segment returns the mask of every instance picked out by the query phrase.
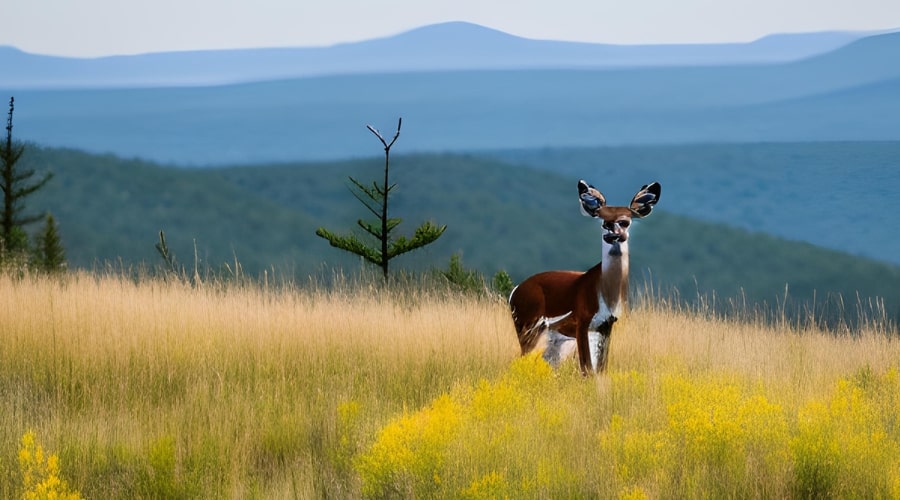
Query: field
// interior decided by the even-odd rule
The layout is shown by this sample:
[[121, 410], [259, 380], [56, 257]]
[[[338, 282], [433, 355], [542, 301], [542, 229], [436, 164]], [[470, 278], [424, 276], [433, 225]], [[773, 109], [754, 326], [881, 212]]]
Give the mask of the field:
[[829, 333], [785, 323], [767, 326], [749, 316], [739, 321], [698, 308], [688, 310], [652, 293], [638, 297], [613, 334], [609, 373], [584, 380], [571, 360], [554, 373], [537, 357], [520, 358], [505, 302], [498, 297], [465, 295], [419, 282], [387, 291], [367, 280], [348, 279], [331, 287], [291, 283], [211, 283], [192, 285], [179, 280], [78, 272], [61, 278], [0, 276], [0, 498], [17, 498], [39, 486], [79, 493], [86, 498], [203, 498], [416, 497], [420, 498], [721, 497], [900, 497], [900, 341], [893, 327], [874, 317], [859, 330]]

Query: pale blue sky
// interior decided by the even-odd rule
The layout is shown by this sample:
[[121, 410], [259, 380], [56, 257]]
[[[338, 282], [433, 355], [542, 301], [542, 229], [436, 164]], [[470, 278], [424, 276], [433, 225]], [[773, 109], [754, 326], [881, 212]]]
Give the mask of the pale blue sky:
[[247, 47], [320, 46], [385, 36], [429, 24], [448, 21], [468, 21], [529, 38], [626, 44], [655, 43], [688, 43], [750, 41], [772, 33], [795, 33], [833, 30], [864, 31], [900, 28], [900, 0], [521, 0], [517, 1], [463, 0], [38, 0], [0, 0], [0, 10], [3, 14], [0, 45], [11, 45], [32, 53], [88, 57], [165, 51]]

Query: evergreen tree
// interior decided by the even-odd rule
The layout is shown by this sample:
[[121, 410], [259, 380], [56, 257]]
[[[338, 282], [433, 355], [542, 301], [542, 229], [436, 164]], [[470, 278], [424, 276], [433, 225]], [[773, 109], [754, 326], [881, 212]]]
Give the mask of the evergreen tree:
[[25, 146], [14, 142], [12, 136], [14, 104], [14, 98], [10, 97], [9, 108], [6, 130], [6, 140], [0, 143], [0, 188], [3, 194], [3, 206], [0, 215], [0, 240], [4, 251], [0, 255], [8, 255], [27, 252], [27, 238], [22, 238], [24, 226], [38, 221], [44, 216], [38, 215], [24, 215], [22, 202], [25, 198], [41, 188], [50, 180], [52, 174], [48, 173], [36, 182], [28, 183], [36, 171], [21, 169], [18, 164], [25, 150]]
[[455, 253], [451, 256], [447, 270], [440, 270], [440, 274], [450, 283], [462, 290], [469, 292], [480, 293], [486, 290], [485, 280], [482, 274], [476, 270], [472, 269], [468, 269], [464, 267], [459, 253]]
[[60, 239], [56, 222], [52, 214], [48, 213], [46, 216], [44, 230], [37, 236], [35, 265], [39, 269], [48, 273], [63, 272], [66, 268], [65, 252]]
[[354, 235], [340, 236], [324, 228], [318, 228], [316, 234], [325, 239], [333, 246], [360, 256], [369, 262], [381, 267], [384, 280], [388, 278], [389, 261], [393, 258], [431, 243], [438, 239], [446, 229], [447, 225], [439, 226], [431, 222], [425, 222], [418, 227], [411, 238], [393, 237], [392, 232], [403, 221], [398, 218], [390, 218], [388, 212], [389, 193], [397, 186], [389, 184], [389, 167], [390, 149], [399, 136], [402, 123], [402, 117], [398, 122], [397, 130], [392, 140], [388, 143], [379, 132], [369, 124], [367, 128], [383, 143], [385, 154], [384, 177], [383, 184], [374, 183], [370, 188], [352, 177], [349, 178], [357, 190], [350, 189], [353, 194], [377, 219], [376, 224], [359, 218], [357, 223], [362, 229], [378, 240], [379, 245], [374, 248]]

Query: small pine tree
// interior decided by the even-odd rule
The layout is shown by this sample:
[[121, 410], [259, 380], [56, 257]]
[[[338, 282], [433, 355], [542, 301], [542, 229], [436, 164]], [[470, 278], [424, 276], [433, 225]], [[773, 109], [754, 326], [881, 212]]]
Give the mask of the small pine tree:
[[463, 264], [461, 256], [458, 252], [451, 256], [447, 270], [438, 270], [439, 275], [443, 277], [446, 281], [460, 290], [471, 293], [481, 294], [485, 293], [498, 295], [504, 298], [508, 297], [514, 287], [512, 280], [508, 273], [504, 270], [497, 271], [492, 278], [490, 287], [489, 287], [483, 274], [475, 269], [467, 269]]
[[481, 293], [486, 291], [485, 281], [483, 275], [476, 270], [472, 269], [466, 269], [463, 264], [459, 253], [454, 253], [450, 259], [447, 270], [440, 270], [440, 274], [451, 284], [463, 291], [474, 293]]
[[64, 272], [67, 266], [64, 249], [58, 231], [56, 222], [52, 214], [48, 213], [45, 220], [45, 225], [43, 231], [38, 235], [35, 247], [36, 251], [35, 265], [39, 269], [48, 273]]
[[430, 244], [439, 238], [446, 229], [447, 225], [439, 226], [431, 222], [425, 222], [416, 229], [412, 238], [400, 237], [393, 237], [392, 232], [403, 221], [398, 218], [390, 218], [388, 214], [388, 204], [390, 192], [397, 186], [389, 184], [389, 167], [390, 149], [399, 136], [402, 123], [402, 117], [398, 122], [396, 133], [391, 141], [387, 142], [379, 132], [369, 124], [367, 128], [383, 143], [385, 154], [384, 179], [383, 185], [376, 182], [370, 187], [351, 177], [350, 181], [354, 184], [356, 191], [351, 188], [353, 194], [377, 219], [376, 223], [359, 219], [357, 224], [369, 234], [378, 240], [379, 247], [372, 247], [354, 235], [341, 236], [321, 227], [316, 230], [316, 235], [329, 241], [330, 245], [363, 257], [367, 261], [379, 266], [382, 270], [384, 280], [387, 281], [390, 260], [402, 254]]

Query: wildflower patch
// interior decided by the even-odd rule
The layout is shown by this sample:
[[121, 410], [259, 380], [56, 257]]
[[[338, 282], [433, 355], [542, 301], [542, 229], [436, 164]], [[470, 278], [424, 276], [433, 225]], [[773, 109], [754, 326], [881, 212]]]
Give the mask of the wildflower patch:
[[461, 388], [439, 397], [422, 410], [395, 418], [381, 430], [374, 444], [356, 459], [356, 468], [362, 480], [362, 491], [365, 496], [379, 498], [399, 496], [412, 497], [500, 498], [540, 492], [569, 491], [579, 478], [565, 465], [570, 458], [560, 454], [572, 433], [565, 426], [565, 407], [558, 406], [561, 386], [547, 364], [538, 356], [528, 356], [515, 360], [506, 375], [496, 382], [480, 381], [472, 388]]
[[44, 449], [37, 439], [34, 431], [28, 431], [23, 435], [18, 455], [19, 465], [22, 477], [23, 490], [22, 499], [27, 500], [56, 499], [61, 500], [81, 500], [81, 495], [76, 491], [71, 491], [65, 480], [60, 477], [60, 468], [58, 456], [54, 454], [45, 455]]

